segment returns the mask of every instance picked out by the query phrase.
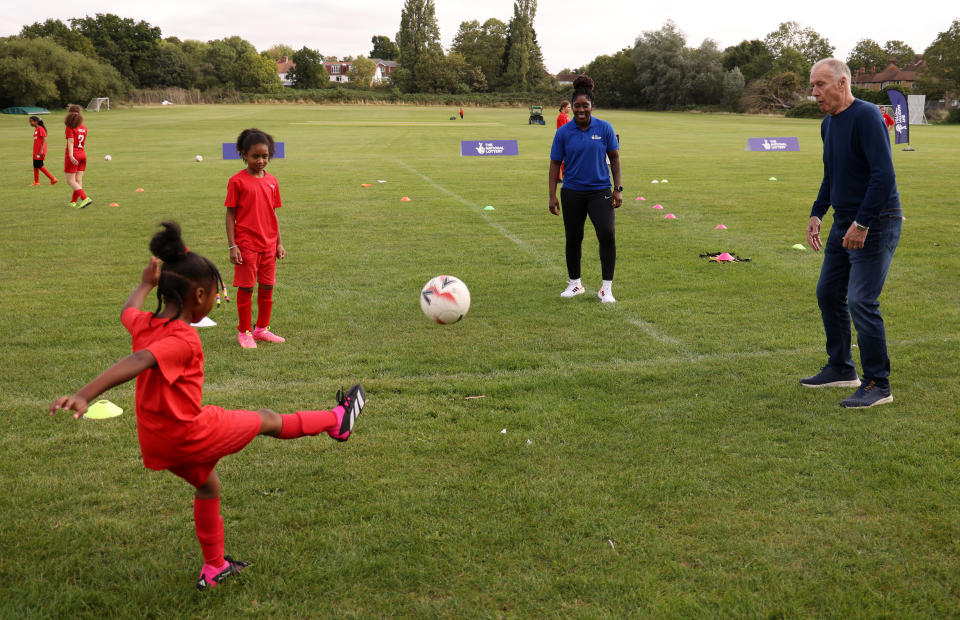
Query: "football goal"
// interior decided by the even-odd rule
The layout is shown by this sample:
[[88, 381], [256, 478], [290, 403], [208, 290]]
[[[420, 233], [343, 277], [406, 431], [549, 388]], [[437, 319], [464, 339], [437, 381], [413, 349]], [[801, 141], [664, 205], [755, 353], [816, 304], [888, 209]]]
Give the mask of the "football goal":
[[86, 110], [91, 111], [95, 111], [99, 112], [102, 109], [110, 110], [109, 97], [97, 97], [92, 99], [91, 99], [86, 108]]

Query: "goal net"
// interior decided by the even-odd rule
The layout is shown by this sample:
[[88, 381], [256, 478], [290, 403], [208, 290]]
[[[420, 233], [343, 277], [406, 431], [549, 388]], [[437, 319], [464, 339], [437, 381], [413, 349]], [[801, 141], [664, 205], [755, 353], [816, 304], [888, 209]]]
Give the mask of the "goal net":
[[109, 97], [98, 97], [90, 100], [86, 108], [89, 111], [96, 111], [98, 112], [102, 109], [110, 110]]

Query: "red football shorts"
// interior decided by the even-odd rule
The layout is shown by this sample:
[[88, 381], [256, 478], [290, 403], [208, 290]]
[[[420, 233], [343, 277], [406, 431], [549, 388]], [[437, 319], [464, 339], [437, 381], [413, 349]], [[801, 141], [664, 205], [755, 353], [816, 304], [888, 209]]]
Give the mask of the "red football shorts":
[[228, 415], [221, 417], [225, 422], [218, 431], [203, 446], [196, 446], [189, 462], [167, 469], [185, 480], [195, 487], [199, 487], [205, 483], [221, 458], [240, 451], [258, 435], [261, 429], [262, 421], [259, 414], [253, 411], [237, 410], [228, 411], [212, 405], [205, 405], [204, 410], [212, 409]]
[[85, 151], [74, 151], [74, 157], [79, 162], [75, 165], [71, 162], [69, 157], [65, 155], [64, 173], [73, 173], [85, 171], [86, 161], [86, 156]]
[[241, 247], [242, 264], [234, 265], [234, 275], [233, 286], [239, 288], [253, 288], [256, 283], [274, 286], [276, 278], [276, 251], [270, 252], [257, 252]]

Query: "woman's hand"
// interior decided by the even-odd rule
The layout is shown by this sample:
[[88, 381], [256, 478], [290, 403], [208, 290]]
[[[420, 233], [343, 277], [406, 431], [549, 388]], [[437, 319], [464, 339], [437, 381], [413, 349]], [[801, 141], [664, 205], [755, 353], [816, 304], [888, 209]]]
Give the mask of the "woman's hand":
[[622, 192], [614, 190], [612, 193], [612, 204], [613, 208], [619, 208], [623, 203]]
[[560, 215], [560, 203], [555, 195], [550, 197], [549, 204], [549, 210], [552, 214], [556, 215]]
[[230, 261], [232, 264], [239, 265], [243, 263], [241, 252], [238, 246], [230, 249]]

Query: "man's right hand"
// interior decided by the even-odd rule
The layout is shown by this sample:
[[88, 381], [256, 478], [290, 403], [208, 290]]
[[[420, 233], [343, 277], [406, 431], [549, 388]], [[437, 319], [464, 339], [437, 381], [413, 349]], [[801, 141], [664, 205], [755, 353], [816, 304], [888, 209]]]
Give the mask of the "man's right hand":
[[822, 242], [820, 237], [821, 219], [815, 216], [811, 216], [806, 227], [806, 234], [807, 240], [810, 245], [815, 251], [819, 251], [822, 247]]

